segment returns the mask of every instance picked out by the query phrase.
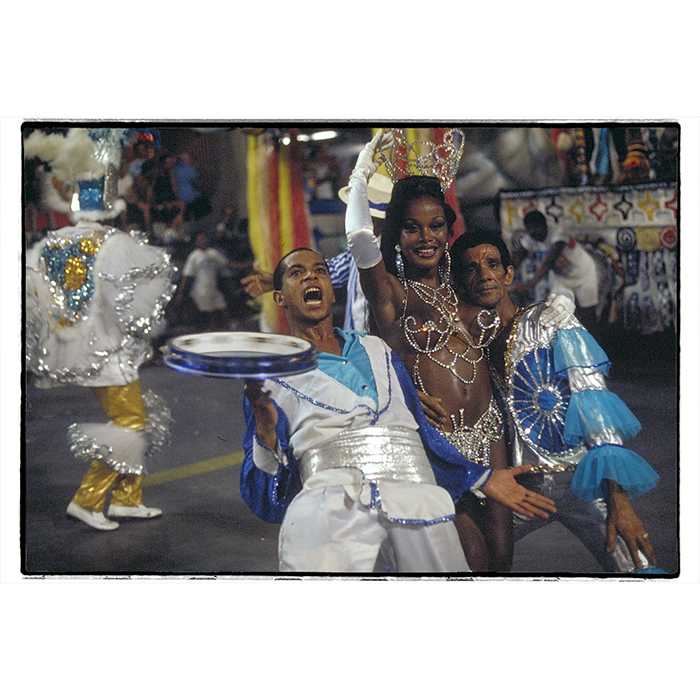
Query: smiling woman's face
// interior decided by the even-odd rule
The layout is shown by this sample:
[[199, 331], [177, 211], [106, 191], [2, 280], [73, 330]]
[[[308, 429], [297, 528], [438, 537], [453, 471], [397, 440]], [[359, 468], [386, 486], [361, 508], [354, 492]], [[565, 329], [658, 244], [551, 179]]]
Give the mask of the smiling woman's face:
[[434, 198], [429, 196], [422, 196], [411, 201], [408, 205], [402, 222], [399, 243], [408, 266], [424, 270], [428, 270], [437, 267], [443, 256], [449, 233], [447, 221], [442, 204]]

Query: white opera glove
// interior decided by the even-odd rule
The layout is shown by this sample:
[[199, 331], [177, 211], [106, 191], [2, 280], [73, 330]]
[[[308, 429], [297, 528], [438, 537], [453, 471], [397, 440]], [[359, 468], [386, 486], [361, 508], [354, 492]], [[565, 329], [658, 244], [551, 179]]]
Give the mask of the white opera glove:
[[347, 245], [359, 270], [373, 268], [382, 261], [382, 257], [379, 240], [375, 235], [373, 229], [370, 224], [370, 228], [364, 227], [351, 232], [347, 234]]
[[350, 179], [351, 185], [353, 180], [362, 180], [366, 184], [378, 168], [378, 164], [375, 160], [375, 154], [390, 140], [389, 136], [383, 138], [384, 133], [381, 129], [363, 148], [359, 154], [354, 168], [351, 174]]
[[378, 240], [375, 236], [370, 211], [367, 189], [369, 180], [376, 170], [378, 166], [374, 158], [380, 143], [385, 143], [388, 139], [382, 139], [383, 132], [379, 131], [363, 148], [359, 155], [349, 180], [350, 189], [346, 211], [345, 224], [348, 247], [359, 269], [368, 269], [378, 264], [382, 258]]
[[544, 326], [558, 327], [567, 322], [574, 313], [575, 309], [575, 304], [573, 295], [569, 290], [561, 289], [556, 292], [551, 292], [544, 303], [544, 307], [541, 313], [540, 320]]
[[349, 179], [349, 190], [345, 221], [346, 235], [350, 236], [350, 234], [361, 229], [373, 229], [367, 190], [369, 179], [376, 170], [377, 165], [373, 160], [374, 154], [381, 135], [380, 131], [369, 143], [365, 145], [359, 155], [355, 166]]

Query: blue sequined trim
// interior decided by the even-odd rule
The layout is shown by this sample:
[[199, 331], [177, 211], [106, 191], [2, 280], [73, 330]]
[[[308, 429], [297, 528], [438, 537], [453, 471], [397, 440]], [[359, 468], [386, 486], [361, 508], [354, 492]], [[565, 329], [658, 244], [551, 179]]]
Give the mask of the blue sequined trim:
[[363, 403], [358, 403], [352, 410], [345, 410], [317, 400], [307, 395], [278, 377], [271, 380], [293, 393], [296, 397], [322, 409], [341, 415], [347, 415], [358, 408], [362, 408], [366, 409], [367, 415], [372, 416], [371, 425], [376, 424], [381, 416], [388, 410], [392, 400], [392, 384], [391, 369], [389, 353], [385, 351], [386, 368], [388, 381], [388, 399], [386, 404], [381, 410], [377, 411], [368, 405]]
[[[45, 263], [49, 281], [55, 294], [62, 295], [68, 311], [77, 314], [90, 302], [94, 295], [95, 290], [94, 277], [94, 264], [99, 246], [87, 237], [65, 245], [49, 243], [43, 249], [41, 255]], [[73, 267], [72, 274], [67, 268]]]
[[514, 368], [510, 381], [510, 393], [508, 403], [516, 424], [526, 440], [551, 453], [557, 454], [567, 450], [567, 444], [564, 430], [566, 413], [571, 395], [569, 384], [566, 377], [558, 377], [554, 371], [552, 352], [546, 348], [536, 348], [525, 355]]
[[416, 519], [394, 518], [383, 513], [384, 517], [388, 520], [393, 523], [402, 525], [427, 526], [438, 524], [440, 523], [454, 521], [455, 515], [453, 514], [442, 516], [441, 517], [427, 520], [425, 519]]
[[447, 515], [432, 519], [398, 518], [390, 516], [383, 510], [381, 496], [378, 485], [375, 481], [370, 481], [370, 491], [371, 493], [369, 507], [371, 509], [380, 511], [383, 517], [391, 523], [410, 526], [428, 526], [451, 521], [455, 518], [454, 514]]
[[381, 498], [377, 483], [371, 480], [370, 485], [371, 495], [369, 507], [370, 509], [374, 509], [381, 510], [382, 505]]
[[274, 505], [279, 506], [285, 505], [283, 500], [279, 494], [280, 483], [279, 476], [279, 470], [278, 473], [273, 476], [272, 493], [272, 501]]

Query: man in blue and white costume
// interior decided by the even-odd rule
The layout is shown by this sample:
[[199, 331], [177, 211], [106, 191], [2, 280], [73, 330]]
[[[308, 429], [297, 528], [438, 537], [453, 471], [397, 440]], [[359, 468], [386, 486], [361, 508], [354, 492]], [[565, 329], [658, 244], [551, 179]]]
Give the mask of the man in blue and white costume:
[[554, 510], [554, 503], [519, 486], [512, 476], [527, 471], [528, 467], [496, 471], [468, 462], [456, 450], [439, 439], [422, 414], [416, 391], [404, 368], [381, 338], [333, 329], [331, 311], [334, 297], [326, 263], [316, 251], [300, 248], [283, 257], [274, 273], [274, 301], [285, 310], [291, 334], [310, 341], [319, 352], [319, 368], [302, 375], [247, 383], [244, 406], [247, 423], [241, 479], [241, 495], [257, 515], [275, 523], [283, 520], [279, 541], [279, 567], [281, 571], [342, 573], [374, 572], [382, 546], [398, 572], [437, 573], [469, 571], [454, 524], [454, 497], [469, 490], [481, 491], [526, 515], [543, 515]]
[[[656, 563], [649, 536], [630, 503], [630, 498], [654, 488], [659, 476], [643, 458], [623, 446], [623, 442], [639, 433], [640, 424], [621, 399], [607, 389], [605, 379], [610, 363], [605, 353], [572, 313], [560, 315], [556, 322], [542, 320], [543, 303], [519, 309], [514, 305], [507, 291], [514, 273], [508, 249], [500, 238], [484, 234], [475, 234], [458, 240], [453, 247], [453, 272], [460, 296], [471, 304], [497, 310], [504, 328], [488, 350], [494, 379], [510, 415], [510, 440], [514, 464], [531, 463], [539, 465], [522, 480], [529, 487], [555, 499], [559, 513], [552, 520], [558, 520], [586, 546], [606, 572], [629, 572]], [[519, 520], [513, 533], [516, 542], [539, 527], [540, 522]], [[559, 296], [557, 303], [562, 304], [566, 298]], [[574, 311], [572, 299], [568, 311]]]

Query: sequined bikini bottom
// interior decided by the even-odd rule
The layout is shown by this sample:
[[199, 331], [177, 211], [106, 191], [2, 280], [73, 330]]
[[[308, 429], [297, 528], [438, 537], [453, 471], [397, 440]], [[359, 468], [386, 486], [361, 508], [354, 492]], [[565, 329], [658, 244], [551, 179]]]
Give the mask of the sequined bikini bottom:
[[491, 443], [496, 442], [502, 438], [504, 433], [503, 419], [493, 396], [486, 410], [472, 426], [466, 425], [464, 421], [464, 409], [460, 409], [458, 414], [451, 415], [454, 430], [450, 432], [439, 431], [460, 453], [470, 460], [484, 466], [490, 466]]

